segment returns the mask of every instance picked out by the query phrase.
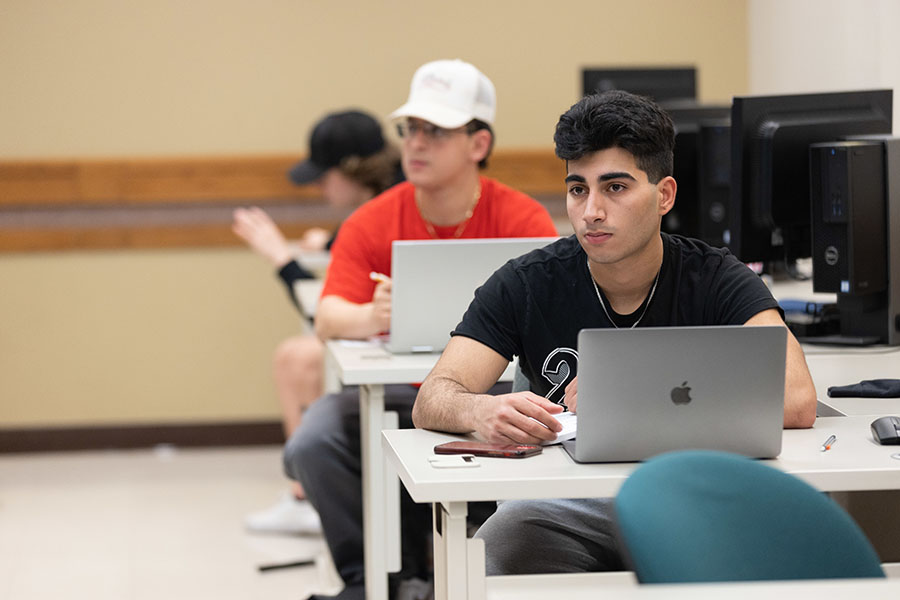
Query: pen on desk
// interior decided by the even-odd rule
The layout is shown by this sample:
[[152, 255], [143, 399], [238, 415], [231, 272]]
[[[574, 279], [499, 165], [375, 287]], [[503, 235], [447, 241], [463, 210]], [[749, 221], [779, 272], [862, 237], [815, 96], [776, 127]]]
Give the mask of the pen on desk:
[[297, 567], [302, 567], [315, 565], [315, 561], [311, 559], [303, 560], [281, 563], [267, 564], [258, 566], [258, 570], [261, 572]]
[[370, 279], [378, 283], [382, 283], [389, 280], [389, 276], [373, 271], [371, 271], [369, 275]]
[[831, 435], [826, 440], [821, 447], [821, 451], [823, 452], [831, 449], [832, 446], [836, 440], [836, 436], [835, 435]]

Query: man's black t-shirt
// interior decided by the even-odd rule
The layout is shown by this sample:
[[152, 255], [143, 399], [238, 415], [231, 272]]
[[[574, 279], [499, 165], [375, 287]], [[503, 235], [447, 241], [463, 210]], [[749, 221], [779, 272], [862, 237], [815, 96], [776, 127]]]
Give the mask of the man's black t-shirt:
[[[558, 403], [563, 400], [565, 387], [577, 373], [577, 336], [580, 329], [614, 327], [602, 309], [588, 269], [586, 255], [575, 237], [571, 236], [506, 263], [475, 293], [475, 298], [452, 335], [462, 335], [479, 341], [511, 361], [515, 355], [534, 392]], [[726, 250], [711, 247], [700, 241], [662, 233], [664, 254], [657, 287], [648, 306], [642, 305], [633, 315], [616, 318], [605, 299], [607, 309], [621, 327], [639, 320], [639, 327], [718, 325], [740, 325], [761, 311], [778, 307], [777, 303], [759, 277]]]

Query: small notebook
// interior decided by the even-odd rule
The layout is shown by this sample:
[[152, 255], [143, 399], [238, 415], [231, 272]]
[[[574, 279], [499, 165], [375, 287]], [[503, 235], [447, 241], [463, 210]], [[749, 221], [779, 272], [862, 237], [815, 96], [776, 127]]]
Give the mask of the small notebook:
[[570, 412], [564, 412], [553, 416], [563, 427], [561, 431], [557, 433], [557, 437], [555, 440], [542, 442], [541, 445], [545, 446], [550, 445], [559, 444], [563, 442], [574, 438], [576, 433], [577, 421], [577, 414]]

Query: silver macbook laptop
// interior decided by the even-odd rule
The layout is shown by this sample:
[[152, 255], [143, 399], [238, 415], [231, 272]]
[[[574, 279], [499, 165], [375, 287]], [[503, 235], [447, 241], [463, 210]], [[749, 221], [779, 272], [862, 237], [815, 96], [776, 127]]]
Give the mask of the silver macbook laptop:
[[460, 321], [473, 298], [475, 289], [484, 283], [490, 275], [509, 260], [556, 241], [559, 238], [496, 238], [488, 239], [394, 241], [392, 247], [392, 305], [391, 329], [387, 348], [394, 353], [427, 352], [440, 352], [450, 340], [450, 333]]
[[580, 332], [578, 340], [578, 393], [576, 438], [562, 444], [577, 462], [614, 462], [643, 460], [662, 452], [684, 449], [708, 449], [728, 451], [756, 458], [771, 458], [781, 453], [786, 345], [786, 329], [782, 327], [715, 326], [619, 329], [587, 329]]

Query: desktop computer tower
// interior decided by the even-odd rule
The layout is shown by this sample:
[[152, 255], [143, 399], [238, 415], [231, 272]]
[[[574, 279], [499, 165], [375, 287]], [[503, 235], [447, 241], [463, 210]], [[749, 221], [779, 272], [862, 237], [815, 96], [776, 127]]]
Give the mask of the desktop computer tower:
[[706, 119], [677, 130], [675, 145], [673, 175], [677, 183], [677, 193], [674, 208], [662, 219], [662, 229], [667, 232], [697, 238], [716, 247], [725, 247], [728, 241], [730, 193], [730, 122], [720, 119]]
[[885, 242], [886, 235], [885, 202], [884, 154], [882, 144], [876, 142], [849, 141], [836, 143], [815, 144], [810, 147], [810, 184], [811, 196], [815, 201], [812, 217], [813, 227], [813, 278], [815, 291], [859, 294], [874, 293], [885, 289], [887, 281]]
[[662, 229], [668, 233], [697, 238], [700, 237], [699, 221], [698, 172], [698, 162], [699, 132], [695, 130], [683, 130], [676, 133], [674, 150], [673, 175], [677, 183], [676, 201], [672, 209], [662, 218]]
[[700, 204], [699, 209], [699, 238], [716, 247], [726, 247], [731, 239], [728, 232], [730, 220], [731, 166], [731, 149], [730, 145], [731, 133], [730, 120], [701, 122], [699, 134], [699, 169], [697, 187]]
[[837, 293], [841, 334], [830, 342], [900, 345], [900, 138], [881, 136], [866, 136], [844, 141], [810, 145], [810, 186], [812, 211], [813, 259], [813, 291]]

